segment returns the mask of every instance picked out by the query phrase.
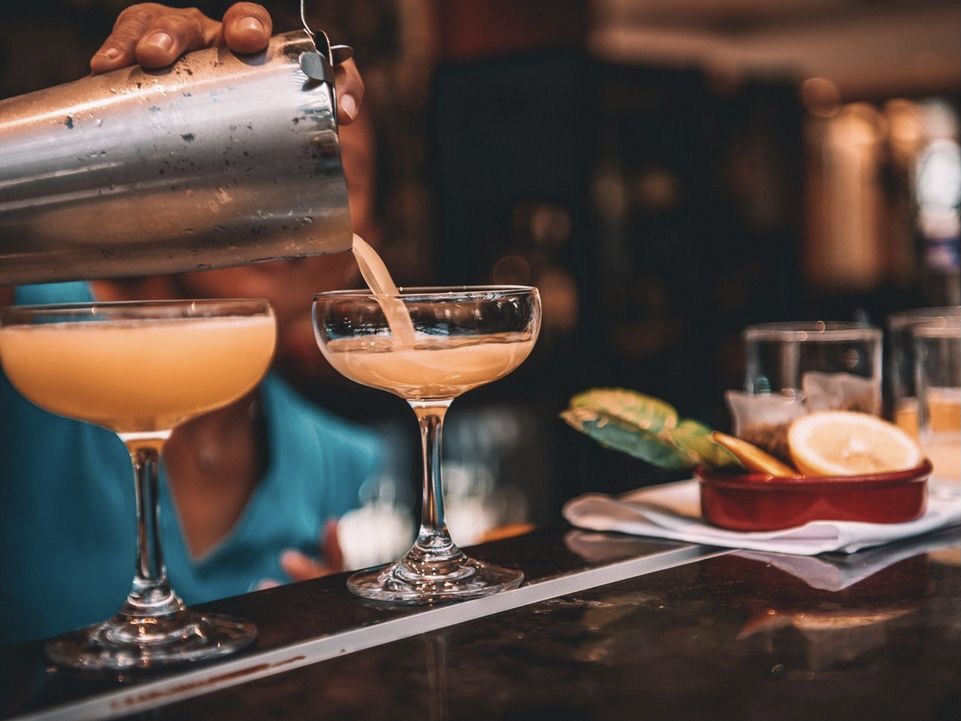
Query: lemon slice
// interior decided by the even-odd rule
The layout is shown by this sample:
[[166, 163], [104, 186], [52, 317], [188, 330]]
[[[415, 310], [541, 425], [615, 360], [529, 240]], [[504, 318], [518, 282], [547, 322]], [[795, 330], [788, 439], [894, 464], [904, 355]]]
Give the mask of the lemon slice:
[[916, 441], [896, 425], [871, 414], [845, 411], [820, 411], [799, 417], [792, 422], [788, 430], [788, 447], [795, 465], [804, 475], [855, 475], [905, 470], [919, 465], [923, 460], [923, 454]]

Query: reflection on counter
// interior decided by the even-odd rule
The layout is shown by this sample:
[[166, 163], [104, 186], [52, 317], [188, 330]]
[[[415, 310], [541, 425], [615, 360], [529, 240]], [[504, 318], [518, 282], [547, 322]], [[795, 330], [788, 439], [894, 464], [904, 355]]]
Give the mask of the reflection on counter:
[[564, 539], [565, 546], [584, 560], [592, 562], [612, 562], [637, 556], [650, 542], [644, 538], [616, 533], [591, 532], [580, 530], [572, 530], [565, 534]]
[[810, 671], [829, 670], [843, 664], [853, 662], [886, 642], [889, 633], [896, 633], [904, 616], [918, 612], [928, 584], [928, 558], [922, 553], [893, 564], [844, 589], [828, 591], [815, 588], [800, 578], [762, 559], [746, 558], [733, 554], [717, 561], [712, 567], [715, 580], [722, 582], [727, 574], [739, 578], [749, 575], [756, 579], [761, 592], [757, 597], [744, 599], [736, 605], [750, 614], [736, 635], [735, 654], [767, 655], [774, 659], [785, 652], [803, 658], [799, 666]]
[[[785, 566], [780, 555], [740, 556], [734, 551], [595, 587], [344, 654], [334, 652], [327, 660], [281, 671], [275, 676], [172, 703], [151, 713], [155, 719], [203, 718], [207, 721], [233, 721], [238, 718], [384, 719], [388, 720], [566, 718], [634, 721], [639, 718], [717, 721], [846, 721], [850, 719], [940, 721], [956, 718], [960, 703], [958, 656], [961, 644], [961, 530], [955, 529], [845, 557], [821, 556], [815, 569]], [[272, 640], [282, 631], [328, 628], [331, 618], [356, 619], [362, 628], [394, 614], [349, 600], [339, 579], [332, 578], [241, 597], [238, 609], [265, 614], [274, 620]], [[566, 556], [559, 532], [543, 532], [483, 548], [492, 559], [523, 557], [532, 577], [555, 576], [558, 559]], [[606, 539], [611, 560], [672, 546], [647, 539], [575, 531], [567, 535], [566, 546], [601, 558]], [[577, 569], [594, 566], [596, 561], [579, 562]], [[433, 609], [442, 614], [459, 607]]]
[[[690, 579], [691, 587], [716, 596], [721, 606], [735, 613], [708, 633], [714, 642], [726, 645], [731, 656], [757, 664], [759, 659], [769, 659], [771, 673], [813, 673], [844, 669], [853, 664], [869, 668], [881, 663], [898, 662], [894, 654], [883, 661], [870, 655], [872, 651], [906, 639], [926, 624], [923, 614], [951, 611], [947, 608], [925, 610], [925, 599], [933, 595], [932, 584], [944, 583], [942, 571], [961, 567], [961, 549], [949, 531], [854, 554], [828, 554], [812, 557], [735, 550], [703, 563], [699, 579]], [[686, 625], [709, 623], [703, 616], [698, 620], [696, 593], [642, 590], [644, 583], [635, 583], [629, 591], [617, 592], [602, 601], [585, 599], [566, 601], [570, 608], [580, 608], [579, 625], [604, 634], [579, 652], [578, 657], [593, 662], [612, 661], [620, 651], [614, 638], [637, 623], [648, 626], [650, 612], [677, 606], [677, 593], [687, 597], [686, 606], [693, 612]], [[614, 561], [629, 555], [640, 539], [613, 533], [592, 533], [576, 530], [565, 535], [566, 546], [586, 559]], [[679, 623], [675, 614], [670, 614], [670, 625]], [[751, 591], [739, 592], [747, 583]]]

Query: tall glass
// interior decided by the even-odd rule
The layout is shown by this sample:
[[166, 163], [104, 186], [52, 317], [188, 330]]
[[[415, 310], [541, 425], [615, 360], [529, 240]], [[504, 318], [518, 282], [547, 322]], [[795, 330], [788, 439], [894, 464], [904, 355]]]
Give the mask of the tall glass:
[[421, 518], [417, 540], [403, 558], [387, 567], [352, 574], [347, 587], [357, 595], [381, 601], [417, 604], [478, 597], [521, 585], [523, 572], [496, 566], [470, 558], [453, 542], [445, 521], [441, 465], [443, 420], [452, 401], [463, 393], [509, 374], [528, 357], [539, 334], [542, 306], [537, 288], [522, 286], [404, 288], [396, 293], [376, 295], [369, 291], [335, 291], [316, 294], [312, 308], [315, 335], [323, 355], [338, 372], [356, 382], [395, 394], [408, 402], [418, 419], [422, 442], [423, 482]]
[[914, 325], [911, 330], [914, 341], [915, 381], [918, 404], [918, 436], [922, 447], [933, 465], [931, 480], [933, 487], [950, 489], [955, 493], [961, 492], [961, 321], [957, 318], [943, 318], [938, 322]]
[[269, 367], [276, 341], [276, 324], [271, 306], [264, 300], [193, 300], [8, 307], [0, 317], [0, 360], [10, 382], [25, 398], [53, 413], [102, 426], [117, 433], [129, 451], [135, 483], [137, 530], [135, 572], [131, 591], [118, 613], [104, 622], [51, 641], [46, 648], [50, 659], [63, 666], [92, 670], [146, 667], [219, 656], [238, 650], [256, 637], [256, 628], [246, 621], [188, 610], [167, 579], [159, 534], [157, 472], [160, 453], [173, 428], [190, 418], [229, 403], [253, 389]]
[[913, 327], [920, 325], [943, 325], [961, 320], [961, 306], [945, 306], [908, 309], [891, 314], [887, 320], [885, 370], [885, 415], [911, 434], [917, 436], [919, 432], [919, 403], [916, 385], [915, 358]]
[[881, 408], [882, 358], [882, 333], [879, 328], [857, 323], [837, 321], [801, 321], [749, 325], [743, 332], [746, 361], [743, 391], [727, 391], [725, 395], [734, 423], [734, 433], [786, 461], [791, 461], [787, 443], [787, 429], [791, 421], [804, 414], [821, 410], [847, 410], [878, 414]]

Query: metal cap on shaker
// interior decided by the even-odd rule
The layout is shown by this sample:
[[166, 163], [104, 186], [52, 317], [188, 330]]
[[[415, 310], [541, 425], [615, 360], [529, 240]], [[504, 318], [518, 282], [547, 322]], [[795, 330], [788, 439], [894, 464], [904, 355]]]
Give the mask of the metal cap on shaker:
[[223, 47], [192, 52], [160, 72], [131, 67], [0, 101], [0, 285], [61, 280], [163, 274], [349, 250], [352, 236], [338, 136], [332, 70], [307, 33], [295, 32], [273, 37], [264, 53], [239, 57]]

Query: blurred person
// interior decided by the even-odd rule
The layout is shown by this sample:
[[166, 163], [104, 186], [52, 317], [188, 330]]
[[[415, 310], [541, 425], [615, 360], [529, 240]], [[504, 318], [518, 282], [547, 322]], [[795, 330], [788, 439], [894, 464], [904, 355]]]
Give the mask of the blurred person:
[[[160, 491], [160, 524], [168, 576], [187, 604], [194, 604], [284, 582], [303, 580], [343, 569], [334, 519], [357, 505], [359, 486], [378, 472], [383, 450], [376, 434], [342, 420], [302, 399], [273, 369], [255, 391], [225, 407], [178, 426], [165, 446]], [[28, 403], [0, 374], [0, 547], [6, 581], [0, 589], [0, 644], [57, 634], [99, 621], [115, 612], [130, 587], [134, 496], [126, 450], [112, 431], [50, 414]], [[176, 275], [0, 288], [0, 305], [183, 298], [264, 297], [274, 306], [278, 325], [277, 362], [322, 363], [310, 329], [309, 309], [313, 293], [351, 282], [354, 264], [349, 253]], [[111, 33], [91, 60], [92, 72], [101, 73], [134, 63], [153, 68], [165, 67], [189, 50], [224, 44], [236, 53], [259, 52], [272, 34], [272, 18], [262, 6], [239, 1], [218, 22], [196, 11], [149, 3], [134, 5], [121, 12]], [[354, 225], [362, 231], [368, 211], [370, 128], [358, 113], [365, 89], [352, 59], [335, 68], [342, 143]]]

